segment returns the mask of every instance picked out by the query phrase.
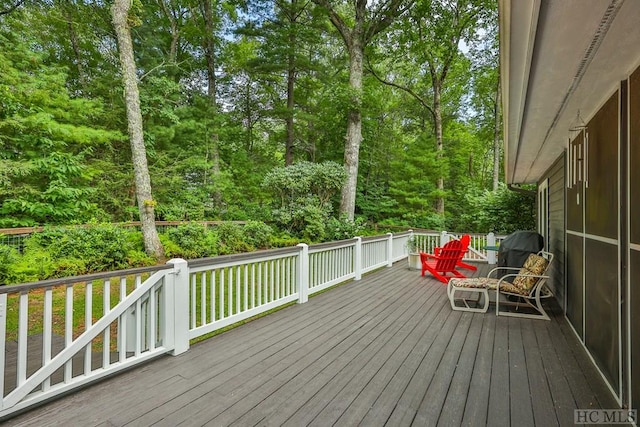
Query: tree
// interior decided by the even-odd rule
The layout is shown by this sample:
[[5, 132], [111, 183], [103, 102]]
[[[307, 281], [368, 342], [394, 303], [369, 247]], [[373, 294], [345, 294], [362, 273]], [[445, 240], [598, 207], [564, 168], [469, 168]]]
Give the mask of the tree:
[[347, 174], [347, 178], [342, 190], [340, 212], [350, 220], [354, 219], [360, 146], [362, 141], [362, 117], [361, 108], [362, 96], [363, 60], [365, 48], [373, 39], [378, 34], [384, 30], [399, 16], [406, 12], [412, 5], [415, 0], [390, 0], [385, 2], [373, 3], [369, 9], [367, 0], [350, 0], [354, 7], [352, 16], [340, 13], [341, 9], [331, 4], [330, 0], [312, 0], [326, 10], [330, 20], [340, 35], [347, 49], [349, 58], [349, 82], [351, 101], [347, 118], [347, 128], [345, 140], [344, 163]]
[[[0, 82], [0, 227], [21, 226], [45, 224], [61, 224], [88, 220], [94, 217], [101, 217], [105, 214], [101, 206], [92, 200], [95, 190], [89, 181], [97, 172], [91, 163], [94, 155], [101, 147], [124, 138], [121, 133], [104, 129], [99, 123], [105, 117], [103, 105], [98, 99], [72, 98], [65, 84], [67, 77], [64, 68], [45, 64], [44, 55], [29, 49], [37, 42], [27, 35], [16, 32], [0, 32], [0, 74], [2, 78]], [[22, 20], [21, 12], [16, 12], [16, 20]]]
[[[398, 23], [392, 43], [407, 47], [407, 51], [401, 52], [414, 66], [411, 70], [412, 75], [404, 77], [408, 83], [400, 81], [390, 72], [390, 79], [379, 77], [381, 82], [406, 91], [419, 101], [428, 111], [433, 121], [438, 159], [442, 159], [444, 151], [443, 126], [443, 93], [452, 70], [458, 61], [464, 56], [460, 49], [461, 41], [468, 43], [477, 37], [481, 23], [490, 9], [486, 3], [494, 0], [424, 0], [417, 3], [407, 20]], [[436, 202], [436, 212], [443, 215], [445, 211], [445, 177], [441, 174], [437, 179], [437, 189], [439, 193]], [[428, 79], [428, 91], [426, 95], [419, 93], [420, 78]]]
[[154, 209], [155, 203], [152, 196], [150, 178], [147, 164], [146, 149], [144, 144], [139, 93], [138, 89], [129, 20], [130, 0], [115, 0], [111, 8], [112, 18], [118, 41], [120, 61], [125, 94], [128, 128], [131, 146], [137, 200], [145, 249], [148, 254], [159, 258], [163, 257], [163, 250], [156, 230]]
[[473, 66], [472, 75], [473, 75], [471, 104], [475, 114], [474, 121], [478, 128], [478, 134], [488, 141], [492, 141], [491, 145], [487, 147], [487, 153], [491, 155], [489, 161], [492, 165], [491, 177], [492, 191], [497, 191], [499, 187], [501, 151], [502, 122], [501, 111], [501, 93], [499, 69], [499, 51], [497, 17], [497, 12], [492, 10], [495, 19], [489, 19], [484, 27], [486, 33], [471, 46]]
[[3, 4], [1, 8], [0, 9], [0, 16], [8, 14], [12, 12], [25, 3], [26, 0], [15, 0], [17, 1], [12, 1], [7, 5]]
[[275, 168], [266, 175], [262, 186], [274, 195], [274, 208], [273, 215], [276, 222], [290, 233], [299, 234], [307, 238], [318, 240], [324, 238], [325, 228], [333, 210], [332, 203], [332, 197], [342, 187], [345, 177], [345, 171], [340, 164], [331, 161], [321, 163], [299, 162], [290, 166]]

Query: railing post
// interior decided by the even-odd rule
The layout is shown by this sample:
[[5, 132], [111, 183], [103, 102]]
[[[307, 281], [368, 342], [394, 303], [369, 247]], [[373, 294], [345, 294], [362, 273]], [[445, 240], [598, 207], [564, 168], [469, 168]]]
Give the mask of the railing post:
[[298, 281], [299, 285], [298, 296], [298, 303], [300, 304], [308, 302], [309, 284], [309, 257], [308, 244], [303, 243], [296, 245], [301, 248], [298, 261]]
[[173, 351], [170, 353], [175, 356], [185, 352], [189, 349], [189, 270], [187, 261], [179, 258], [170, 260], [166, 263], [173, 265], [173, 271], [169, 273], [172, 278], [167, 281], [172, 285], [166, 295], [167, 300], [165, 306], [168, 310], [167, 314], [167, 325], [168, 339], [173, 339]]
[[354, 264], [354, 270], [355, 276], [354, 280], [361, 280], [362, 274], [362, 237], [355, 237]]
[[404, 245], [403, 252], [404, 252], [408, 255], [412, 252], [411, 247], [411, 243], [413, 243], [413, 247], [417, 250], [418, 249], [414, 239], [415, 239], [414, 233], [413, 229], [408, 229], [409, 235], [407, 239], [407, 243]]
[[387, 250], [388, 256], [387, 263], [387, 267], [392, 267], [393, 265], [393, 233], [389, 232], [390, 233], [387, 233], [388, 238], [387, 245]]
[[[491, 264], [496, 264], [496, 256], [497, 252], [493, 250], [487, 250], [489, 249], [486, 250], [487, 254], [487, 260], [488, 264], [493, 265]], [[495, 236], [493, 232], [489, 232], [487, 236], [487, 247], [495, 247], [496, 245], [496, 241]]]
[[7, 306], [7, 294], [0, 294], [0, 367], [3, 367], [0, 371], [0, 410], [4, 408], [4, 395], [5, 367], [5, 346], [6, 328]]
[[440, 235], [440, 240], [439, 247], [444, 247], [445, 244], [448, 243], [449, 239], [449, 237], [447, 233], [447, 231], [442, 231]]

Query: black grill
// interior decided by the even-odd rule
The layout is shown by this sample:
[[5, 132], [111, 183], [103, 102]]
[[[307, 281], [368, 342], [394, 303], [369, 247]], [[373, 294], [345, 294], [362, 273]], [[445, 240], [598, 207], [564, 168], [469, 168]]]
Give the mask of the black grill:
[[[506, 237], [500, 244], [498, 252], [498, 267], [511, 267], [518, 268], [522, 267], [529, 254], [538, 252], [544, 248], [544, 241], [543, 236], [536, 232], [526, 231], [517, 231]], [[501, 275], [506, 274], [503, 270]]]

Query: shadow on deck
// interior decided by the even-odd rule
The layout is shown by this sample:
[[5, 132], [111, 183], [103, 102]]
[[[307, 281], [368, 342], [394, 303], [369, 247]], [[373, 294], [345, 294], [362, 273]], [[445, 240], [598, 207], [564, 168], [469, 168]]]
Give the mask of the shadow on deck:
[[[445, 285], [407, 269], [404, 261], [310, 299], [308, 303], [287, 308], [192, 346], [188, 352], [177, 357], [165, 356], [143, 366], [108, 379], [6, 421], [6, 426], [83, 425], [119, 426], [126, 425], [276, 425], [512, 425], [572, 425], [574, 409], [618, 408], [614, 399], [556, 306], [551, 321], [496, 317], [492, 310], [486, 314], [453, 312], [448, 304]], [[488, 267], [480, 266], [481, 275]]]

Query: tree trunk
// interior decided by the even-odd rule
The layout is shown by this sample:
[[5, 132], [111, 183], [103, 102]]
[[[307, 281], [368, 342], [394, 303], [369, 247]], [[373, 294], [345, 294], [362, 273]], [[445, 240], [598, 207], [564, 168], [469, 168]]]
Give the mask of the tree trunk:
[[501, 93], [500, 80], [498, 76], [498, 81], [495, 101], [494, 110], [494, 130], [493, 153], [493, 183], [492, 187], [493, 191], [497, 191], [499, 183], [500, 163], [500, 115]]
[[295, 139], [294, 128], [294, 92], [296, 76], [295, 59], [293, 51], [296, 42], [295, 35], [292, 30], [289, 36], [289, 48], [287, 78], [287, 105], [286, 128], [287, 134], [286, 138], [285, 157], [285, 165], [287, 166], [293, 164], [294, 156], [293, 152]]
[[[215, 62], [216, 64], [214, 34], [215, 28], [213, 14], [212, 4], [211, 0], [202, 0], [201, 6], [205, 27], [204, 50], [207, 67], [207, 93], [214, 115], [218, 115], [217, 96], [216, 91], [217, 81], [215, 71]], [[218, 206], [222, 203], [222, 195], [217, 185], [220, 175], [219, 140], [218, 134], [214, 130], [209, 138], [211, 138], [212, 166], [211, 171], [214, 184], [214, 189], [211, 196], [215, 205]]]
[[359, 150], [362, 140], [362, 135], [361, 128], [362, 124], [360, 104], [361, 104], [362, 92], [363, 62], [363, 46], [361, 36], [354, 31], [349, 48], [350, 71], [349, 78], [349, 85], [352, 92], [351, 106], [348, 112], [348, 119], [345, 145], [344, 162], [347, 174], [347, 178], [342, 190], [340, 212], [345, 215], [350, 220], [354, 219], [357, 182], [358, 176], [359, 154]]
[[115, 0], [111, 8], [112, 18], [118, 41], [120, 61], [124, 86], [128, 125], [132, 154], [137, 200], [145, 249], [148, 254], [160, 258], [164, 255], [162, 246], [159, 239], [155, 225], [154, 208], [155, 203], [152, 197], [150, 180], [147, 163], [146, 152], [143, 137], [142, 117], [140, 108], [140, 104], [132, 42], [128, 20], [128, 14], [131, 3], [129, 0]]
[[[443, 157], [443, 139], [441, 101], [441, 90], [440, 83], [436, 81], [433, 88], [434, 96], [434, 118], [436, 142], [437, 158], [440, 161]], [[445, 211], [444, 195], [444, 178], [441, 174], [437, 180], [437, 188], [439, 193], [436, 199], [436, 212], [441, 215], [443, 215]]]
[[217, 106], [216, 91], [215, 58], [214, 22], [211, 0], [202, 0], [201, 6], [205, 27], [204, 50], [207, 67], [207, 78], [208, 84], [207, 93], [212, 106]]
[[68, 6], [65, 4], [63, 7], [63, 15], [67, 23], [71, 45], [74, 55], [75, 64], [77, 69], [78, 75], [78, 81], [80, 86], [82, 90], [86, 92], [86, 88], [87, 84], [84, 71], [82, 62], [81, 57], [80, 49], [77, 36], [70, 11], [68, 10]]

